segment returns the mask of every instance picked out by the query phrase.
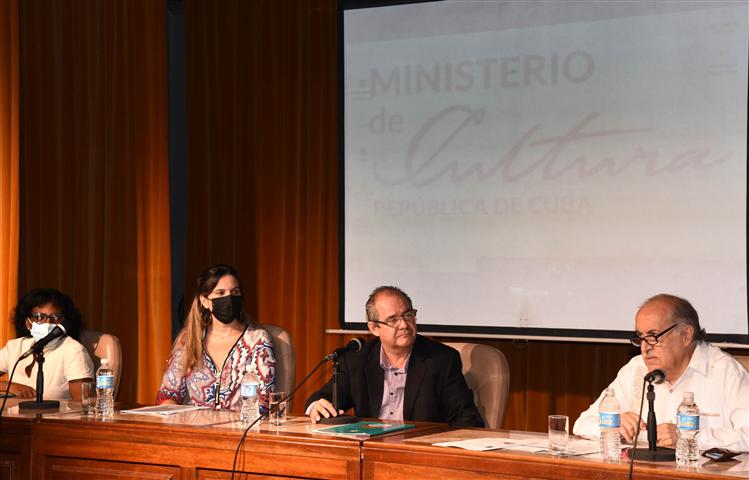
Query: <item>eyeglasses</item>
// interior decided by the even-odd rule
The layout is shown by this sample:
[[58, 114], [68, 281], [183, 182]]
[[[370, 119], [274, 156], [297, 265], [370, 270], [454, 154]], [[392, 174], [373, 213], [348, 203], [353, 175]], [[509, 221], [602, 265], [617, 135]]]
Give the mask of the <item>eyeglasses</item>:
[[383, 321], [375, 320], [369, 320], [373, 323], [382, 324], [392, 328], [395, 328], [401, 319], [402, 319], [408, 323], [415, 321], [417, 313], [417, 309], [411, 309], [399, 315], [394, 315], [387, 318]]
[[630, 341], [635, 347], [640, 347], [643, 341], [652, 346], [658, 345], [660, 343], [659, 338], [661, 337], [676, 327], [678, 324], [677, 322], [670, 327], [663, 331], [657, 334], [652, 334], [641, 337], [637, 336], [630, 339]]
[[34, 323], [47, 323], [48, 319], [50, 323], [60, 323], [64, 319], [64, 315], [60, 313], [47, 314], [45, 313], [31, 313], [28, 318]]

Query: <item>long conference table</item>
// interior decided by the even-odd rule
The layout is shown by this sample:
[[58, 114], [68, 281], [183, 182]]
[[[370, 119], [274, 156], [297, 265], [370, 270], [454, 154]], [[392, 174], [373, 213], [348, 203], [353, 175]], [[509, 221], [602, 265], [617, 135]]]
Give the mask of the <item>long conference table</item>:
[[[63, 402], [60, 412], [42, 413], [19, 412], [15, 401], [9, 400], [0, 422], [0, 479], [118, 479], [153, 479], [208, 480], [229, 479], [236, 448], [243, 430], [235, 412], [201, 410], [162, 417], [116, 413], [112, 421], [100, 421], [81, 417], [76, 405]], [[273, 427], [264, 422], [259, 433], [247, 434], [237, 458], [237, 479], [309, 478], [322, 479], [482, 479], [486, 478], [591, 479], [626, 479], [628, 471], [627, 464], [604, 464], [597, 454], [560, 458], [543, 453], [513, 452], [498, 450], [479, 452], [435, 446], [437, 442], [493, 437], [543, 436], [536, 433], [478, 429], [450, 429], [445, 424], [416, 423], [416, 428], [366, 439], [331, 436], [317, 433], [306, 417], [291, 417], [285, 426]], [[634, 479], [723, 479], [749, 478], [749, 454], [743, 454], [731, 462], [717, 463], [703, 460], [699, 468], [681, 469], [670, 463], [635, 462]]]

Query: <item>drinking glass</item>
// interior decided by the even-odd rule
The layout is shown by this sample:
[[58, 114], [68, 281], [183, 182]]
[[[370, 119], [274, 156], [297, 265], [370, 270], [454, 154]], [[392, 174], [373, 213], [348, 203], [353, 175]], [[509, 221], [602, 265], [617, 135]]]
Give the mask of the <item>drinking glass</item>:
[[552, 455], [563, 456], [567, 455], [567, 447], [569, 435], [569, 418], [565, 415], [549, 415], [548, 420], [548, 428], [549, 450]]
[[81, 394], [81, 416], [86, 417], [93, 417], [95, 413], [96, 391], [94, 382], [90, 380], [80, 382]]
[[270, 394], [270, 411], [269, 416], [271, 425], [278, 426], [284, 425], [287, 421], [286, 400], [282, 401], [286, 395], [285, 392], [275, 391]]

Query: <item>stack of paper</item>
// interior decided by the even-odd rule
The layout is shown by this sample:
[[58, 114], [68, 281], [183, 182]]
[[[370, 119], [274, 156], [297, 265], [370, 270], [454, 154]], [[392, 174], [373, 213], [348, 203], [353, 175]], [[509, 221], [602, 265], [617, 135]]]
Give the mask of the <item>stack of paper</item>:
[[[505, 438], [483, 437], [483, 438], [446, 442], [434, 443], [433, 445], [438, 446], [462, 448], [473, 451], [507, 450], [512, 451], [520, 451], [536, 453], [546, 451], [548, 451], [548, 440], [541, 438], [537, 438], [515, 439]], [[568, 444], [568, 455], [582, 455], [599, 452], [597, 443], [587, 440], [571, 440]]]
[[149, 406], [133, 409], [119, 411], [123, 414], [134, 414], [160, 416], [167, 416], [185, 412], [188, 412], [207, 408], [207, 407], [192, 405], [179, 405], [166, 404], [162, 405]]

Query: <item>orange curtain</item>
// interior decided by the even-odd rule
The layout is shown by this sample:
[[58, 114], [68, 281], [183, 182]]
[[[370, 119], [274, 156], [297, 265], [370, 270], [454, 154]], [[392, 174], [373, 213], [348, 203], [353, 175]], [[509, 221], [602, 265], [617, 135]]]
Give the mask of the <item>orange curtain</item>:
[[123, 347], [123, 375], [119, 399], [153, 403], [171, 343], [170, 310], [170, 267], [165, 30], [165, 3], [151, 0], [109, 1], [79, 0], [26, 0], [21, 4], [23, 112], [23, 160], [21, 170], [21, 230], [19, 288], [22, 292], [37, 286], [54, 286], [71, 295], [82, 312], [87, 327], [117, 335]]
[[[187, 0], [185, 4], [189, 148], [186, 300], [190, 300], [197, 274], [210, 264], [221, 261], [235, 265], [243, 277], [246, 310], [263, 322], [279, 325], [291, 333], [297, 352], [297, 379], [301, 379], [332, 347], [341, 344], [340, 336], [325, 336], [325, 328], [338, 328], [338, 168], [336, 134], [335, 0], [270, 2]], [[319, 386], [329, 372], [322, 372], [298, 392], [292, 408], [299, 413], [308, 394]]]
[[138, 347], [137, 400], [143, 403], [152, 403], [157, 389], [160, 385], [171, 344], [171, 281], [169, 172], [167, 132], [166, 55], [165, 6], [151, 0], [149, 7], [143, 10], [144, 30], [151, 32], [152, 36], [135, 35], [131, 40], [135, 49], [143, 56], [144, 71], [141, 80], [142, 98], [146, 100], [141, 106], [144, 110], [144, 151], [137, 161], [136, 185], [138, 241]]
[[18, 256], [18, 233], [19, 199], [18, 177], [19, 159], [19, 101], [20, 95], [19, 72], [18, 5], [16, 0], [0, 1], [0, 345], [4, 345], [9, 339], [16, 337], [12, 326], [11, 317], [16, 300]]

